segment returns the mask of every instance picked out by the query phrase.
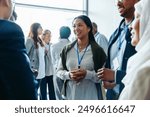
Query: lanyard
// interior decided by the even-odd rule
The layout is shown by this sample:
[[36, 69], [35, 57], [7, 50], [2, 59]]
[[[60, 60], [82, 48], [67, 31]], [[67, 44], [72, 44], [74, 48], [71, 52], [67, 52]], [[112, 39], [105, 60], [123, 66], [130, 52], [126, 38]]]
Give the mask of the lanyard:
[[77, 51], [78, 64], [78, 68], [80, 68], [81, 62], [87, 50], [88, 45], [87, 45], [84, 51], [84, 52], [80, 58], [79, 53], [78, 47], [77, 46], [77, 50], [76, 53]]
[[118, 50], [120, 50], [123, 43], [125, 39], [125, 35], [127, 31], [128, 27], [128, 25], [126, 25], [122, 30], [120, 36], [117, 38], [119, 38], [118, 41]]
[[125, 39], [124, 40], [125, 32], [126, 32], [124, 28], [121, 32], [120, 36], [117, 38], [119, 38], [118, 41], [118, 50], [120, 50], [123, 43]]
[[[125, 25], [121, 32], [120, 36], [118, 37], [119, 39], [118, 50], [120, 50], [123, 43], [125, 39], [125, 37], [128, 27], [132, 22], [134, 20], [131, 21], [127, 24]], [[122, 33], [122, 31], [123, 31], [123, 32]]]

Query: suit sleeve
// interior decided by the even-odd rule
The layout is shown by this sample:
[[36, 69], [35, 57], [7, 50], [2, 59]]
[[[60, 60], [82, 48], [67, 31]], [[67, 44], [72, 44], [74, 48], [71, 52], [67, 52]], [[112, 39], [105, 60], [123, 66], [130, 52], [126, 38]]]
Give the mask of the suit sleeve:
[[116, 73], [116, 82], [117, 84], [121, 84], [123, 82], [121, 82], [124, 77], [126, 74], [126, 72], [125, 71], [117, 70]]
[[5, 91], [5, 95], [2, 94], [3, 96], [2, 100], [3, 99], [16, 100], [32, 100], [37, 99], [37, 95], [36, 84], [35, 78], [30, 68], [29, 61], [26, 51], [24, 42], [24, 38], [23, 33], [20, 27], [13, 23], [9, 22], [6, 23], [12, 28], [8, 28], [7, 35], [4, 36], [5, 39], [3, 45], [6, 48], [1, 48], [1, 52], [2, 51], [0, 56], [1, 60], [0, 65], [1, 65], [0, 72], [1, 70], [0, 74], [3, 87], [0, 88], [4, 93]]

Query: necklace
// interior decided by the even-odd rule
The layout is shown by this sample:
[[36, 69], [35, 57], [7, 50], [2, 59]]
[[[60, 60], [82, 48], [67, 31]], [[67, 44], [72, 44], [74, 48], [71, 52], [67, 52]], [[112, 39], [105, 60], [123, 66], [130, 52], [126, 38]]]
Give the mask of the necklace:
[[78, 43], [78, 48], [81, 49], [82, 49], [86, 48], [88, 44], [84, 45], [79, 45]]
[[82, 49], [82, 46], [78, 46], [79, 49]]

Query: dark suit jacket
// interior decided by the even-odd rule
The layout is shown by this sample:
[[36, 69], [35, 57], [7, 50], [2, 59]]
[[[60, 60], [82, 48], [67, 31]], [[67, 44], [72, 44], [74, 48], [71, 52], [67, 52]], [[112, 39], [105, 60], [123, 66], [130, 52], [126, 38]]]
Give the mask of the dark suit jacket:
[[[123, 78], [126, 74], [126, 68], [128, 59], [134, 54], [136, 53], [135, 46], [134, 48], [131, 44], [131, 34], [128, 28], [126, 35], [125, 36], [126, 41], [127, 41], [123, 57], [122, 63], [121, 67], [122, 66], [121, 70], [117, 70], [116, 75], [116, 83], [121, 85], [120, 86], [119, 92], [121, 93], [121, 92], [124, 87], [123, 83], [121, 82]], [[111, 55], [110, 50], [115, 41], [117, 40], [120, 33], [120, 28], [121, 24], [126, 20], [123, 19], [120, 24], [118, 28], [116, 30], [112, 35], [110, 38], [109, 42], [108, 53], [108, 58], [106, 64], [105, 68], [106, 67], [107, 68], [111, 68], [110, 61], [110, 57]], [[112, 89], [108, 89], [107, 92], [106, 97], [107, 95], [107, 99], [111, 99], [109, 100], [113, 99], [114, 95], [114, 93]]]
[[37, 99], [37, 96], [35, 86], [36, 85], [35, 83], [34, 76], [30, 68], [29, 61], [28, 57], [27, 56], [25, 47], [24, 42], [24, 36], [21, 28], [16, 24], [12, 22], [5, 20], [0, 20], [0, 99], [5, 100], [30, 100]]

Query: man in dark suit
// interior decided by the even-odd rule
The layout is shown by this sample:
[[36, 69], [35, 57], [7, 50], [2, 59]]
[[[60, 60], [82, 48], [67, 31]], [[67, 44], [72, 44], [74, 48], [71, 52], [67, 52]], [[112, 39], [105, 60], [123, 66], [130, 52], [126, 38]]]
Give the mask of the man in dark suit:
[[136, 53], [135, 49], [131, 44], [131, 34], [129, 28], [129, 26], [132, 22], [134, 18], [134, 4], [140, 0], [117, 0], [117, 4], [118, 10], [120, 14], [124, 19], [121, 22], [119, 26], [115, 31], [110, 38], [109, 43], [108, 52], [108, 56], [105, 67], [98, 70], [98, 77], [103, 80], [104, 87], [108, 90], [107, 91], [106, 98], [109, 100], [117, 100], [121, 92], [124, 87], [123, 83], [121, 82], [126, 73], [126, 68], [128, 59], [134, 54]]
[[35, 86], [34, 76], [30, 68], [29, 61], [28, 57], [27, 56], [25, 47], [24, 42], [24, 36], [21, 28], [16, 24], [15, 23], [8, 20], [11, 15], [13, 9], [12, 8], [12, 1], [10, 0], [0, 0], [0, 99], [5, 100], [33, 100], [37, 99], [37, 96]]

